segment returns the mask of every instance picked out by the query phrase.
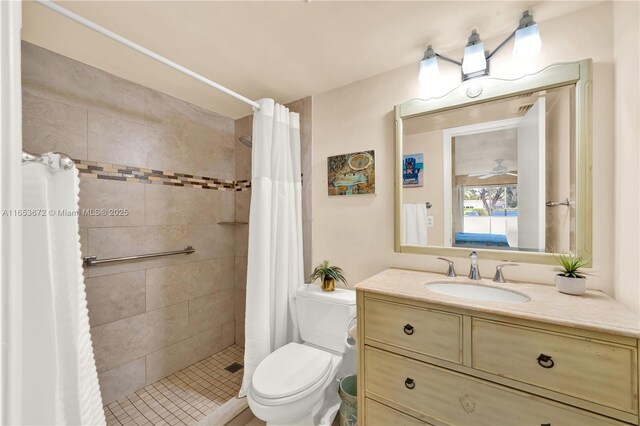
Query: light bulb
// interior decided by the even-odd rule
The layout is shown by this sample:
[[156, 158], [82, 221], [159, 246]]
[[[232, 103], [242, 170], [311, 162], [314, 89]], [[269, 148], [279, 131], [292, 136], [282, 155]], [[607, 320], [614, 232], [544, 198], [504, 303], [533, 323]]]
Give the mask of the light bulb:
[[439, 70], [437, 58], [436, 56], [431, 56], [433, 57], [423, 59], [420, 63], [419, 79], [420, 83], [423, 87], [434, 86], [439, 76]]
[[541, 40], [538, 26], [537, 24], [533, 24], [516, 30], [515, 37], [513, 56], [518, 59], [528, 59], [540, 53], [541, 49]]
[[479, 42], [479, 43], [468, 45], [465, 47], [463, 59], [462, 66], [463, 73], [468, 75], [473, 73], [478, 72], [485, 70], [487, 66], [483, 42]]

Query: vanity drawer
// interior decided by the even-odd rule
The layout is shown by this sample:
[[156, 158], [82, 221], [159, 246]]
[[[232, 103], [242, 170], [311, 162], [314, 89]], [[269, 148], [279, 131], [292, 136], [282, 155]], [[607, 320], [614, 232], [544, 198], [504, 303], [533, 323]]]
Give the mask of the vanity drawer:
[[367, 423], [368, 426], [427, 426], [429, 424], [407, 415], [368, 398], [365, 400], [365, 407]]
[[623, 423], [491, 383], [467, 376], [439, 367], [365, 346], [365, 396], [388, 401], [388, 405], [404, 410], [411, 410], [412, 414], [422, 416], [427, 421], [458, 425], [538, 425], [549, 424], [554, 426], [565, 425], [622, 425]]
[[[488, 321], [474, 318], [472, 330], [472, 364], [473, 368], [576, 397], [632, 413], [638, 413], [637, 398], [637, 379], [636, 348], [575, 336]], [[551, 357], [549, 361], [544, 360], [543, 355]]]
[[455, 363], [462, 363], [462, 316], [428, 309], [381, 301], [367, 298], [365, 302], [365, 338]]

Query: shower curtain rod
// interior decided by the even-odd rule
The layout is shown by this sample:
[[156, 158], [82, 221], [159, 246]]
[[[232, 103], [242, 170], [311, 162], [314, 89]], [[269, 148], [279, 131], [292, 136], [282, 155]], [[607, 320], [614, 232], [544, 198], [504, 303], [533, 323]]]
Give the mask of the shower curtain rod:
[[54, 169], [65, 170], [71, 170], [74, 165], [74, 161], [66, 154], [58, 152], [50, 152], [43, 154], [36, 154], [23, 150], [22, 153], [22, 163], [40, 163], [48, 166]]
[[260, 105], [256, 102], [233, 91], [213, 81], [206, 78], [201, 75], [162, 56], [107, 29], [69, 10], [62, 7], [50, 0], [34, 0], [38, 3], [97, 32], [102, 34], [124, 45], [168, 66], [193, 78], [252, 106], [256, 110], [260, 110]]

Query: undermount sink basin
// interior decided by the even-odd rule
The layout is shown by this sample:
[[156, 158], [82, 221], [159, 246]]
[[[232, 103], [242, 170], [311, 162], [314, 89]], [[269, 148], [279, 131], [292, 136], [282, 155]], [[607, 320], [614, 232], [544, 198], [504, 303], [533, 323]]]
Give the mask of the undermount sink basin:
[[475, 284], [468, 284], [453, 282], [438, 282], [425, 284], [425, 288], [433, 292], [464, 299], [495, 302], [512, 303], [524, 303], [530, 301], [529, 297], [509, 290], [491, 287]]

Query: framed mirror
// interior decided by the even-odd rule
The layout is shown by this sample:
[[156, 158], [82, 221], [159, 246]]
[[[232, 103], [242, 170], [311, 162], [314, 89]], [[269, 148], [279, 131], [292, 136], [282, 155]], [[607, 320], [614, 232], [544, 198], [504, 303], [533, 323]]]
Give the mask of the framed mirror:
[[591, 259], [591, 181], [592, 63], [590, 59], [577, 62], [556, 64], [515, 80], [487, 78], [467, 81], [444, 96], [427, 100], [412, 100], [395, 107], [396, 140], [395, 177], [395, 251], [400, 252], [447, 256], [466, 256], [474, 249], [484, 258], [535, 263], [554, 263], [552, 253], [569, 252]]

